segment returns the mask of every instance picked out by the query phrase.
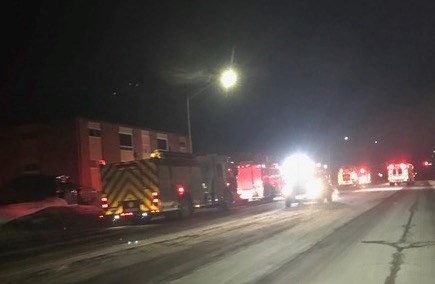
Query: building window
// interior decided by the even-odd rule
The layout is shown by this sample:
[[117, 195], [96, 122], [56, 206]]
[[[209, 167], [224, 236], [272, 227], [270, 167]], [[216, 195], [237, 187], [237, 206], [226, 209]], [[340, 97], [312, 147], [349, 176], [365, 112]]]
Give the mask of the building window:
[[99, 129], [89, 129], [89, 136], [92, 137], [101, 137], [101, 130]]
[[120, 140], [120, 149], [123, 150], [128, 150], [132, 151], [133, 150], [132, 135], [130, 134], [125, 134], [121, 133], [119, 134]]
[[168, 143], [167, 139], [158, 138], [157, 141], [157, 146], [158, 150], [164, 151], [168, 151]]

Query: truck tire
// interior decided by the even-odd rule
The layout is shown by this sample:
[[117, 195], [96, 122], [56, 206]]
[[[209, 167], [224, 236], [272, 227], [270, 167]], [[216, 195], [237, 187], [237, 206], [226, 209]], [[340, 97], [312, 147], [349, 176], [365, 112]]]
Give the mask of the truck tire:
[[333, 191], [329, 191], [326, 197], [328, 203], [332, 203], [333, 201]]
[[230, 207], [233, 207], [233, 196], [229, 190], [225, 190], [224, 192], [224, 196], [221, 206], [220, 204], [220, 209], [224, 210], [228, 210], [232, 208]]
[[287, 197], [285, 200], [285, 206], [286, 208], [290, 208], [294, 200], [292, 197]]
[[182, 219], [188, 218], [192, 216], [193, 212], [193, 207], [190, 196], [186, 196], [182, 198], [181, 197], [179, 208], [179, 217]]
[[264, 198], [266, 202], [272, 202], [275, 196], [275, 189], [274, 187], [270, 185], [266, 185], [264, 188]]
[[136, 217], [133, 219], [133, 223], [136, 225], [145, 225], [150, 223], [152, 216], [151, 218], [151, 214], [150, 214], [146, 217]]
[[105, 228], [114, 226], [113, 222], [113, 218], [112, 216], [108, 217], [110, 216], [104, 216], [104, 217], [100, 219], [100, 227]]

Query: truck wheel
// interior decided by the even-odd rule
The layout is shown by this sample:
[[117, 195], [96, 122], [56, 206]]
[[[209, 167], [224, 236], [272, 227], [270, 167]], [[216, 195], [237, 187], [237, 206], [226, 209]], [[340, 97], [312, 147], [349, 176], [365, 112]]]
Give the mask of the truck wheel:
[[104, 228], [111, 227], [114, 225], [113, 222], [113, 218], [112, 216], [108, 217], [109, 216], [104, 216], [104, 217], [100, 219], [100, 226]]
[[285, 206], [286, 208], [290, 208], [292, 203], [293, 203], [294, 199], [290, 197], [289, 197], [285, 199]]
[[182, 219], [191, 217], [193, 213], [193, 208], [192, 203], [190, 197], [186, 196], [180, 200], [179, 211], [179, 215]]
[[274, 197], [275, 197], [275, 188], [269, 185], [267, 186], [265, 186], [264, 191], [264, 197], [266, 202], [272, 202]]
[[222, 206], [221, 206], [223, 210], [227, 210], [231, 209], [231, 208], [233, 204], [233, 198], [231, 192], [227, 191], [224, 191], [223, 201]]
[[133, 223], [136, 225], [142, 225], [149, 224], [151, 220], [151, 214], [150, 214], [146, 217], [136, 217], [133, 219]]
[[333, 192], [331, 191], [329, 192], [328, 193], [326, 197], [328, 203], [332, 203], [333, 201]]

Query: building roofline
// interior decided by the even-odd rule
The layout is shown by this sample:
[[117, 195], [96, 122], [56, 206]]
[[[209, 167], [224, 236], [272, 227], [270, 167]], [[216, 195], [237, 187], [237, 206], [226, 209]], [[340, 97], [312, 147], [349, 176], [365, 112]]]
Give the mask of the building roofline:
[[73, 121], [82, 119], [83, 120], [91, 121], [99, 123], [106, 123], [116, 125], [122, 127], [144, 130], [149, 131], [166, 133], [171, 134], [181, 135], [187, 137], [187, 133], [173, 131], [144, 127], [137, 125], [128, 124], [120, 123], [103, 119], [93, 118], [80, 115], [81, 116], [74, 116], [67, 118], [56, 119], [36, 121], [30, 122], [26, 122], [0, 127], [0, 129], [6, 130], [10, 129], [10, 130], [19, 128], [24, 127], [35, 127], [64, 122]]
[[73, 119], [81, 119], [99, 123], [104, 123], [113, 124], [122, 127], [132, 128], [149, 131], [158, 132], [168, 133], [180, 135], [187, 136], [187, 133], [178, 132], [152, 128], [144, 127], [136, 125], [127, 124], [114, 122], [112, 121], [105, 120], [83, 116], [77, 116]]

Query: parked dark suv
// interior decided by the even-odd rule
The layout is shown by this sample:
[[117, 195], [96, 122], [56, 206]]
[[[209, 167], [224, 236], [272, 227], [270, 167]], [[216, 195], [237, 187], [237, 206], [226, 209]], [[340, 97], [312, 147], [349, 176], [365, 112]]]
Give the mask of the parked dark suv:
[[73, 204], [77, 203], [77, 186], [71, 182], [68, 176], [45, 175], [35, 174], [23, 174], [15, 178], [3, 185], [0, 191], [0, 203], [2, 204], [19, 203], [37, 201], [50, 197], [54, 197], [56, 196], [65, 199], [69, 204]]

